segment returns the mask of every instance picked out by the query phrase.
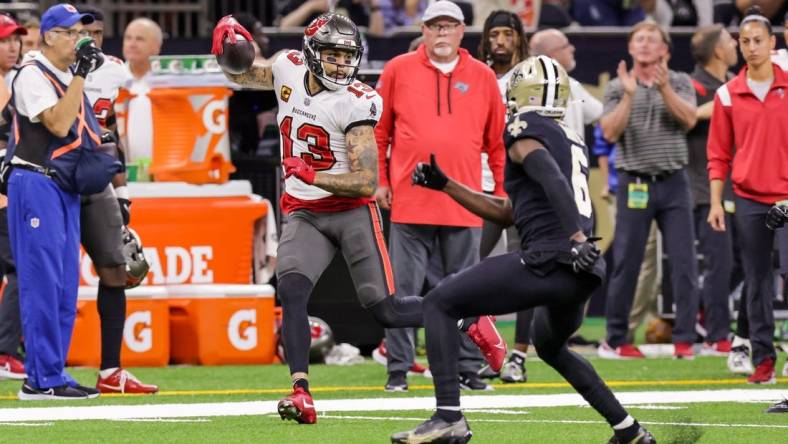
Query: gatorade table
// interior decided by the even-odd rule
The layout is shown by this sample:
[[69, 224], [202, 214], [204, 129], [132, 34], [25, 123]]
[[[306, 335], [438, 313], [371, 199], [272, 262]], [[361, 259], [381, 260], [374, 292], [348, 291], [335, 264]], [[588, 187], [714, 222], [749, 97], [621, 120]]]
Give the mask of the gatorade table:
[[[179, 345], [170, 342], [171, 312], [177, 308], [179, 314], [177, 326], [189, 325], [193, 332], [208, 336], [225, 335], [232, 313], [222, 320], [208, 318], [201, 310], [188, 310], [187, 314], [201, 315], [199, 319], [183, 319], [183, 304], [192, 296], [203, 301], [194, 306], [206, 305], [206, 295], [210, 295], [236, 310], [254, 310], [259, 313], [239, 327], [246, 331], [252, 323], [260, 323], [254, 350], [265, 352], [250, 360], [244, 356], [229, 356], [230, 361], [224, 361], [224, 356], [194, 360], [214, 364], [249, 362], [269, 362], [273, 355], [271, 341], [273, 330], [270, 320], [273, 312], [273, 291], [261, 291], [252, 282], [253, 245], [255, 222], [267, 214], [268, 206], [262, 198], [252, 193], [251, 184], [246, 181], [231, 181], [223, 184], [193, 185], [180, 182], [128, 183], [133, 204], [131, 228], [139, 233], [151, 270], [141, 286], [129, 292], [129, 303], [127, 307], [127, 327], [132, 323], [137, 327], [124, 333], [123, 365], [166, 365], [170, 360], [170, 349]], [[70, 365], [95, 365], [99, 362], [98, 325], [95, 309], [95, 290], [80, 289], [80, 315], [77, 320], [69, 360]], [[81, 259], [81, 285], [95, 287], [98, 281], [88, 256], [83, 253]], [[191, 338], [201, 344], [209, 344], [208, 338]], [[232, 291], [219, 294], [232, 283]], [[202, 326], [199, 322], [210, 322], [216, 326]], [[265, 303], [260, 299], [248, 295], [259, 295], [265, 298]], [[242, 297], [244, 301], [233, 300], [234, 296]], [[184, 337], [182, 333], [174, 335], [176, 339]], [[130, 319], [137, 312], [137, 319]]]

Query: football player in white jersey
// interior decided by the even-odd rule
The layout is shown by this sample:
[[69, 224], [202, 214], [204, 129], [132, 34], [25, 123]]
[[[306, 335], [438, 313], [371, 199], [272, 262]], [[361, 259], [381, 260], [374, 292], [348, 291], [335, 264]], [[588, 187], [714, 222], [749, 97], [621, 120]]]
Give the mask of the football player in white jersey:
[[[101, 364], [96, 387], [101, 393], [154, 393], [158, 391], [157, 386], [141, 382], [126, 370], [120, 367], [120, 355], [126, 311], [126, 299], [125, 290], [127, 283], [126, 261], [123, 252], [125, 231], [123, 227], [129, 224], [130, 215], [129, 210], [131, 204], [126, 184], [125, 171], [118, 174], [104, 191], [94, 195], [82, 197], [81, 214], [81, 243], [92, 260], [99, 278], [97, 305], [101, 323]], [[102, 65], [87, 76], [84, 89], [103, 132], [116, 133], [114, 105], [120, 89], [131, 79], [121, 60], [105, 54], [105, 59]], [[100, 49], [103, 42], [104, 16], [100, 9], [87, 5], [79, 5], [78, 12], [93, 15], [96, 20], [84, 28]], [[119, 155], [123, 161], [123, 152], [119, 147]]]
[[[278, 249], [278, 292], [283, 308], [283, 341], [293, 383], [293, 393], [280, 401], [278, 407], [281, 417], [307, 424], [316, 423], [316, 413], [308, 382], [308, 360], [310, 333], [307, 315], [307, 302], [315, 284], [339, 248], [347, 263], [360, 302], [384, 327], [414, 327], [422, 325], [422, 306], [420, 297], [393, 298], [394, 284], [378, 208], [372, 197], [377, 187], [378, 168], [377, 147], [373, 129], [380, 116], [383, 101], [374, 89], [355, 80], [363, 52], [359, 31], [350, 19], [339, 14], [327, 13], [316, 18], [305, 29], [302, 51], [284, 51], [270, 64], [258, 62], [242, 75], [226, 74], [229, 79], [243, 86], [274, 90], [277, 96], [282, 158], [286, 181], [281, 206], [290, 219], [283, 228]], [[234, 44], [241, 38], [251, 41], [252, 37], [232, 16], [225, 16], [214, 29], [212, 54], [221, 55], [226, 44]], [[489, 316], [464, 321], [469, 336], [484, 350], [494, 348], [499, 337]]]

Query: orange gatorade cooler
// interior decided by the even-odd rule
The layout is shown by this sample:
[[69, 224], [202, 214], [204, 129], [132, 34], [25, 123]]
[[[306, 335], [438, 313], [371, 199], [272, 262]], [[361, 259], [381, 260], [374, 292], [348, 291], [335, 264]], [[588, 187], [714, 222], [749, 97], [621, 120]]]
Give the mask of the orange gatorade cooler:
[[[151, 270], [142, 285], [211, 284], [215, 283], [248, 284], [252, 282], [254, 229], [256, 221], [267, 214], [268, 206], [260, 197], [253, 194], [251, 186], [248, 181], [232, 181], [222, 184], [194, 185], [183, 183], [130, 183], [129, 188], [134, 207], [131, 227], [139, 234]], [[98, 280], [88, 256], [83, 254], [81, 258], [81, 285], [98, 286]]]
[[180, 88], [154, 88], [148, 93], [151, 103], [153, 126], [153, 155], [149, 171], [157, 181], [183, 181], [196, 184], [226, 182], [235, 168], [230, 162], [229, 137], [227, 129], [228, 113], [228, 98], [232, 93], [230, 89], [225, 87], [184, 87]]
[[[142, 286], [126, 291], [127, 305], [121, 353], [121, 363], [124, 367], [143, 366], [165, 366], [169, 361], [170, 335], [169, 330], [169, 316], [166, 287]], [[80, 286], [79, 291], [75, 325], [67, 361], [68, 365], [98, 367], [101, 359], [100, 321], [96, 307], [97, 287]]]
[[269, 285], [181, 285], [166, 287], [169, 297], [171, 344], [171, 363], [212, 365], [233, 364], [264, 364], [273, 362], [275, 344], [273, 315], [274, 309], [274, 289]]

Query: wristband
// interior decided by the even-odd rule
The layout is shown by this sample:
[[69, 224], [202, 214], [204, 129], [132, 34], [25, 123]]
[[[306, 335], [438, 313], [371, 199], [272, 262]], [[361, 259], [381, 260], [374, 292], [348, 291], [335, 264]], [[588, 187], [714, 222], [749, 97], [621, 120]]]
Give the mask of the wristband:
[[117, 198], [119, 198], [123, 199], [130, 200], [129, 191], [128, 192], [128, 187], [126, 185], [115, 188], [115, 193]]

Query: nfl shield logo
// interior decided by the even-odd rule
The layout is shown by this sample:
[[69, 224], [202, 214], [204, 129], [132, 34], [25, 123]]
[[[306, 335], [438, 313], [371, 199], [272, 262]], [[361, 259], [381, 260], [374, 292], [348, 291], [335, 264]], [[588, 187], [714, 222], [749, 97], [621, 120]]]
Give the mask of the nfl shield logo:
[[40, 222], [39, 218], [35, 217], [30, 219], [30, 224], [32, 228], [37, 228], [40, 226]]

